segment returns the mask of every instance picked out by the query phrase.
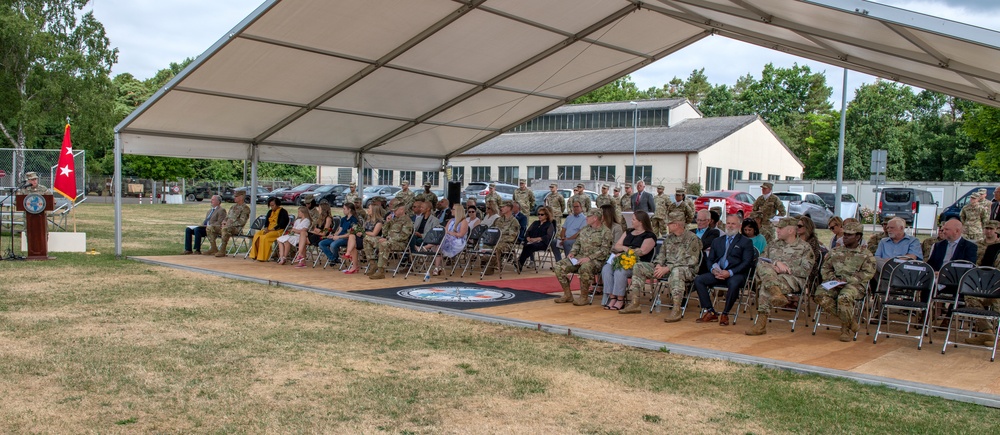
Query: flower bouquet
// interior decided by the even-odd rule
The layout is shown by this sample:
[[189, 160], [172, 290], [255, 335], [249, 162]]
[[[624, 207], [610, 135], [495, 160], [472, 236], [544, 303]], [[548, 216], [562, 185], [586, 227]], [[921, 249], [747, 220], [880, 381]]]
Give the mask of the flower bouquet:
[[353, 234], [357, 237], [364, 237], [365, 233], [365, 229], [361, 223], [357, 223], [352, 226], [348, 232], [349, 234]]
[[629, 249], [629, 250], [615, 257], [613, 265], [612, 265], [614, 270], [631, 270], [637, 262], [637, 258], [635, 253], [633, 249]]

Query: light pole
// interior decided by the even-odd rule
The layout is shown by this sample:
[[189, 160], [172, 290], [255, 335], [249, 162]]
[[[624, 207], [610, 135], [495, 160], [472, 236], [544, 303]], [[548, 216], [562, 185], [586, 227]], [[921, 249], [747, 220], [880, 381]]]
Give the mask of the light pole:
[[633, 186], [636, 182], [636, 165], [637, 143], [637, 129], [638, 107], [638, 103], [634, 101], [630, 101], [630, 104], [634, 106], [634, 114], [633, 118], [634, 136], [633, 156], [632, 173], [632, 181]]

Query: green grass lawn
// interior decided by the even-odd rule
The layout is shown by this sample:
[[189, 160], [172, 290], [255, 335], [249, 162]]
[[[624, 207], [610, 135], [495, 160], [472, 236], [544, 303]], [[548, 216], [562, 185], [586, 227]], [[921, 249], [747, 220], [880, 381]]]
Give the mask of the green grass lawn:
[[[199, 433], [705, 433], [991, 433], [1000, 423], [1000, 411], [841, 380], [656, 352], [336, 298], [173, 270], [113, 258], [112, 206], [86, 204], [77, 210], [77, 224], [100, 255], [62, 254], [50, 262], [0, 262], [0, 433], [156, 432]], [[179, 254], [183, 227], [204, 215], [205, 204], [185, 206], [125, 206], [125, 247], [127, 255]]]

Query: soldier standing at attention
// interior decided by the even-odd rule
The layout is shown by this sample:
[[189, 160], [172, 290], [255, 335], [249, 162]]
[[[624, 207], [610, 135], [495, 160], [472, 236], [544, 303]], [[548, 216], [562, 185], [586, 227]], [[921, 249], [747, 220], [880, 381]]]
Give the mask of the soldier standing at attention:
[[[226, 254], [228, 241], [232, 236], [240, 234], [244, 225], [250, 216], [250, 210], [249, 206], [245, 204], [246, 190], [235, 191], [234, 198], [235, 204], [231, 207], [220, 227], [211, 226], [206, 228], [207, 236], [212, 244], [212, 249], [206, 252], [205, 255], [214, 255], [217, 257], [224, 257]], [[214, 241], [220, 234], [222, 239], [221, 244], [217, 252], [215, 252]]]
[[47, 195], [51, 194], [51, 190], [44, 186], [39, 184], [39, 178], [36, 172], [26, 172], [25, 177], [27, 184], [24, 188], [19, 189], [18, 194], [22, 195], [33, 194]]
[[640, 313], [639, 298], [642, 289], [648, 279], [661, 279], [666, 277], [673, 304], [672, 310], [664, 321], [670, 322], [679, 321], [684, 291], [688, 283], [695, 278], [700, 258], [701, 242], [693, 232], [686, 231], [685, 216], [683, 212], [673, 211], [667, 217], [667, 227], [668, 231], [658, 254], [651, 263], [639, 262], [633, 268], [632, 282], [629, 289], [630, 299], [629, 305], [618, 312], [622, 314]]
[[766, 326], [772, 307], [785, 307], [788, 302], [786, 294], [804, 292], [807, 278], [815, 262], [812, 249], [808, 243], [799, 239], [797, 233], [798, 218], [786, 217], [778, 221], [777, 228], [777, 240], [772, 244], [768, 244], [757, 267], [757, 276], [759, 284], [758, 305], [758, 318], [755, 325], [746, 331], [746, 335], [756, 336], [766, 334]]
[[[599, 274], [610, 253], [612, 242], [612, 232], [602, 221], [603, 213], [599, 208], [587, 212], [586, 225], [580, 232], [568, 255], [556, 263], [553, 269], [564, 293], [563, 297], [555, 300], [555, 303], [566, 303], [571, 302], [577, 306], [588, 305], [587, 299], [590, 288], [594, 280], [595, 275]], [[574, 300], [570, 286], [569, 273], [578, 273], [580, 278], [580, 299]]]
[[488, 191], [485, 196], [484, 201], [485, 205], [487, 205], [491, 202], [493, 202], [494, 206], [499, 210], [503, 201], [500, 195], [496, 191], [496, 183], [490, 183], [488, 186]]
[[425, 182], [423, 186], [425, 191], [419, 195], [422, 196], [423, 200], [429, 204], [433, 207], [437, 205], [439, 201], [439, 199], [436, 194], [431, 191], [432, 184], [429, 182]]
[[614, 200], [608, 192], [609, 187], [606, 183], [601, 186], [601, 194], [598, 195], [595, 201], [596, 207], [600, 207], [604, 205], [614, 205]]
[[970, 196], [970, 200], [968, 204], [961, 209], [960, 217], [965, 229], [965, 237], [975, 243], [982, 241], [983, 237], [983, 227], [987, 220], [989, 220], [988, 211], [978, 204], [986, 195], [977, 192]]
[[652, 217], [652, 230], [658, 237], [666, 232], [666, 218], [670, 210], [669, 211], [670, 206], [673, 202], [670, 197], [664, 194], [664, 186], [660, 185], [656, 187], [657, 193], [654, 197], [654, 201], [655, 211]]
[[822, 277], [825, 282], [836, 281], [842, 284], [828, 290], [822, 286], [817, 287], [814, 300], [823, 310], [840, 318], [842, 325], [839, 340], [843, 342], [852, 341], [854, 333], [860, 329], [855, 317], [855, 301], [865, 292], [865, 286], [874, 276], [876, 269], [876, 262], [874, 256], [860, 245], [863, 235], [863, 226], [856, 222], [848, 222], [844, 224], [843, 246], [838, 246], [830, 252], [822, 267]]
[[583, 207], [585, 212], [589, 211], [592, 207], [592, 203], [590, 197], [584, 193], [585, 187], [582, 183], [576, 185], [575, 193], [570, 199], [570, 201], [576, 201], [580, 202]]
[[395, 194], [395, 198], [397, 202], [403, 204], [405, 208], [407, 214], [412, 216], [412, 212], [411, 208], [415, 200], [415, 195], [413, 191], [409, 190], [410, 181], [404, 179], [401, 183], [401, 190]]
[[349, 183], [349, 192], [345, 194], [344, 200], [342, 204], [355, 203], [355, 199], [360, 198], [359, 194], [356, 190], [358, 185], [354, 182]]
[[620, 197], [619, 202], [619, 209], [624, 212], [627, 211], [632, 211], [633, 195], [634, 195], [631, 183], [625, 183], [624, 187], [625, 193]]
[[519, 179], [519, 188], [515, 190], [513, 198], [520, 206], [521, 210], [526, 214], [529, 214], [533, 212], [535, 208], [535, 193], [527, 188], [525, 179]]
[[383, 237], [379, 238], [375, 242], [378, 253], [378, 257], [376, 267], [369, 269], [369, 278], [375, 280], [385, 278], [385, 267], [391, 254], [395, 252], [402, 252], [407, 248], [407, 244], [413, 232], [413, 222], [406, 213], [408, 208], [402, 201], [398, 201], [395, 206], [394, 215], [391, 220], [384, 225], [382, 233]]
[[558, 233], [558, 228], [566, 211], [566, 203], [565, 199], [558, 190], [558, 185], [553, 183], [549, 185], [550, 191], [545, 197], [544, 201], [545, 205], [551, 208], [554, 214], [553, 221], [556, 228], [556, 233]]
[[780, 217], [786, 215], [786, 211], [784, 205], [778, 197], [771, 194], [773, 187], [773, 183], [765, 182], [761, 186], [762, 195], [754, 201], [752, 211], [761, 211], [761, 233], [764, 234], [766, 239], [770, 236], [772, 239], [775, 231], [771, 221], [776, 215]]
[[[693, 201], [687, 198], [685, 192], [685, 188], [676, 188], [675, 190], [674, 201], [668, 203], [668, 213], [674, 211], [681, 211], [685, 214], [686, 218], [685, 224], [692, 223], [695, 219], [695, 207]], [[758, 228], [760, 224], [758, 221]]]

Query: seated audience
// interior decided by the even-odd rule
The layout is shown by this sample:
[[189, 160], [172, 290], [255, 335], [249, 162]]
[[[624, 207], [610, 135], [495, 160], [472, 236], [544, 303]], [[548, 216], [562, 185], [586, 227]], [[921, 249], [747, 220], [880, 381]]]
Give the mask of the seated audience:
[[291, 229], [288, 233], [278, 237], [277, 241], [279, 250], [279, 259], [278, 264], [282, 265], [288, 262], [288, 257], [295, 246], [298, 252], [292, 262], [295, 267], [300, 268], [305, 267], [305, 255], [308, 244], [308, 230], [312, 222], [308, 206], [300, 206], [297, 210], [297, 217]]
[[571, 212], [567, 217], [559, 229], [559, 236], [550, 244], [556, 263], [562, 259], [562, 253], [569, 253], [579, 234], [579, 231], [586, 226], [586, 217], [583, 212], [583, 204], [578, 202], [572, 202], [571, 207]]
[[540, 207], [538, 213], [538, 218], [525, 232], [525, 239], [520, 256], [517, 261], [517, 266], [518, 270], [522, 269], [527, 259], [532, 258], [534, 253], [540, 251], [544, 251], [549, 245], [554, 235], [555, 229], [552, 219], [552, 212], [550, 208], [546, 207]]
[[344, 216], [340, 219], [340, 223], [337, 229], [332, 233], [326, 236], [318, 245], [322, 253], [327, 257], [328, 261], [332, 266], [340, 263], [339, 256], [340, 248], [345, 247], [348, 243], [348, 238], [352, 228], [358, 223], [354, 204], [347, 203], [343, 207]]
[[[221, 206], [221, 198], [218, 194], [211, 197], [211, 206], [205, 218], [201, 224], [197, 226], [188, 226], [185, 230], [185, 242], [184, 255], [197, 254], [201, 254], [202, 239], [207, 236], [209, 227], [213, 227], [213, 234], [221, 233], [221, 226], [226, 217], [226, 211]], [[208, 254], [214, 254], [218, 251], [214, 236], [210, 241], [211, 248]], [[193, 248], [192, 245], [192, 237], [193, 239]]]
[[471, 207], [465, 207], [466, 218], [465, 219], [470, 230], [482, 224], [481, 219], [478, 217], [479, 211], [475, 206]]
[[919, 260], [923, 260], [922, 251], [920, 247], [920, 242], [915, 238], [905, 234], [906, 222], [901, 218], [896, 217], [889, 220], [885, 225], [887, 236], [879, 241], [874, 255], [877, 259], [879, 266], [883, 264], [885, 260], [902, 257]]
[[499, 217], [499, 210], [497, 205], [493, 202], [489, 202], [486, 206], [485, 210], [485, 216], [482, 220], [481, 224], [487, 225], [492, 227], [494, 223]]
[[422, 244], [424, 235], [434, 228], [440, 226], [440, 223], [432, 213], [431, 205], [422, 199], [414, 201], [413, 209], [414, 213], [413, 236], [410, 241], [410, 248], [414, 249]]
[[771, 310], [775, 307], [780, 308], [789, 304], [785, 294], [801, 293], [805, 290], [807, 278], [815, 262], [813, 251], [809, 244], [797, 238], [798, 218], [786, 217], [779, 220], [777, 224], [777, 236], [775, 242], [768, 245], [757, 266], [756, 274], [759, 287], [757, 304], [758, 318], [754, 326], [746, 331], [746, 335], [756, 336], [766, 334], [766, 327]]
[[461, 213], [465, 210], [461, 204], [454, 204], [451, 215], [456, 216], [450, 219], [445, 227], [445, 236], [440, 247], [439, 255], [435, 258], [435, 267], [432, 273], [434, 276], [438, 276], [442, 270], [443, 258], [453, 258], [465, 249], [466, 245], [466, 239], [470, 228], [468, 218], [462, 218]]
[[213, 243], [212, 250], [208, 251], [205, 255], [214, 255], [217, 257], [224, 257], [227, 251], [226, 247], [230, 238], [241, 233], [245, 224], [250, 216], [250, 208], [244, 203], [246, 194], [245, 190], [234, 192], [234, 199], [235, 203], [228, 212], [220, 227], [216, 227], [210, 226], [206, 228], [207, 237], [212, 243], [219, 235], [222, 238], [221, 245], [217, 252], [212, 252], [216, 250]]
[[[709, 272], [697, 276], [694, 280], [694, 284], [703, 313], [696, 321], [700, 323], [708, 323], [718, 320], [721, 326], [729, 326], [729, 314], [739, 297], [740, 292], [746, 281], [756, 255], [752, 240], [741, 234], [741, 221], [738, 215], [732, 214], [726, 217], [726, 234], [713, 240], [706, 262], [711, 266]], [[716, 313], [709, 292], [711, 288], [716, 286], [725, 286], [727, 290], [725, 304], [721, 316]], [[676, 321], [681, 319], [679, 309], [675, 308], [676, 314], [667, 321]]]
[[[369, 205], [368, 209], [366, 213], [367, 219], [363, 221], [364, 232], [360, 234], [351, 231], [348, 236], [348, 242], [344, 258], [351, 260], [351, 266], [343, 271], [346, 274], [352, 274], [357, 272], [360, 267], [360, 261], [358, 257], [358, 251], [360, 250], [366, 254], [366, 258], [370, 261], [373, 259], [374, 245], [371, 241], [375, 240], [380, 236], [384, 222], [385, 217], [385, 213], [381, 206], [373, 201]], [[370, 240], [366, 244], [365, 240]]]
[[319, 243], [332, 229], [333, 223], [333, 218], [330, 205], [326, 200], [322, 200], [319, 204], [318, 209], [319, 211], [313, 220], [308, 236], [309, 244], [317, 247]]
[[517, 241], [523, 242], [525, 236], [525, 232], [528, 226], [528, 219], [525, 214], [521, 212], [521, 208], [520, 204], [516, 201], [512, 201], [512, 215], [517, 221], [519, 225], [519, 229]]
[[699, 267], [698, 274], [709, 273], [708, 262], [709, 250], [714, 240], [721, 235], [720, 231], [712, 224], [712, 215], [710, 211], [706, 210], [701, 210], [696, 213], [696, 228], [691, 230], [701, 241], [703, 253], [701, 257], [702, 259]]
[[512, 212], [514, 202], [510, 200], [503, 200], [501, 206], [501, 213], [500, 217], [496, 219], [491, 227], [501, 230], [501, 239], [493, 249], [496, 254], [489, 261], [485, 270], [485, 275], [492, 275], [499, 264], [499, 258], [508, 253], [513, 249], [516, 243], [520, 228], [520, 226]]
[[742, 222], [742, 232], [744, 236], [751, 239], [754, 247], [758, 253], [762, 252], [765, 250], [767, 243], [764, 237], [760, 232], [759, 227], [755, 219], [747, 218]]
[[266, 215], [265, 220], [265, 227], [255, 233], [253, 239], [249, 254], [249, 257], [261, 262], [269, 261], [272, 253], [272, 245], [277, 238], [284, 234], [284, 230], [288, 227], [289, 217], [287, 211], [280, 206], [280, 199], [272, 197], [268, 199], [268, 204], [269, 210]]
[[[556, 263], [553, 269], [564, 293], [555, 303], [566, 303], [571, 302], [577, 306], [588, 305], [588, 293], [596, 275], [601, 269], [609, 254], [612, 241], [611, 230], [602, 222], [603, 214], [600, 209], [594, 209], [586, 213], [586, 226], [581, 230], [571, 250], [566, 257]], [[574, 300], [570, 286], [569, 273], [577, 273], [580, 280], [580, 299]], [[573, 205], [582, 207], [582, 203]]]
[[834, 234], [828, 247], [829, 250], [831, 250], [838, 246], [843, 246], [843, 220], [838, 216], [834, 216], [830, 218], [828, 225], [828, 229]]
[[844, 222], [840, 239], [842, 243], [832, 249], [822, 267], [822, 278], [824, 282], [837, 281], [839, 285], [829, 290], [822, 286], [817, 286], [813, 299], [828, 314], [837, 316], [841, 321], [841, 330], [840, 341], [849, 342], [853, 340], [854, 334], [860, 329], [855, 317], [855, 301], [865, 293], [865, 285], [875, 274], [876, 262], [872, 253], [860, 245], [863, 238], [863, 226], [857, 222]]
[[680, 318], [681, 303], [687, 283], [694, 279], [701, 252], [701, 244], [696, 235], [686, 230], [687, 214], [680, 210], [668, 212], [666, 220], [667, 230], [658, 254], [652, 262], [641, 261], [634, 266], [628, 306], [620, 310], [619, 314], [640, 313], [639, 298], [648, 279], [665, 279], [674, 306], [666, 320], [672, 322]]
[[[653, 257], [656, 245], [656, 235], [652, 231], [652, 224], [647, 211], [635, 211], [633, 217], [633, 228], [616, 239], [611, 250], [612, 258], [632, 250], [636, 258], [637, 264], [642, 263], [648, 264]], [[604, 293], [608, 299], [603, 308], [610, 310], [621, 310], [625, 305], [626, 294], [628, 279], [633, 276], [634, 268], [626, 269], [615, 269], [614, 262], [610, 260], [603, 265], [601, 274], [604, 285]], [[608, 207], [614, 209], [612, 204], [604, 204], [601, 208]], [[633, 300], [638, 299], [638, 294], [633, 294]]]
[[406, 204], [403, 202], [397, 202], [396, 207], [393, 211], [392, 218], [387, 220], [383, 226], [382, 237], [378, 238], [375, 246], [378, 251], [376, 267], [369, 267], [369, 278], [375, 280], [385, 278], [385, 269], [391, 255], [395, 253], [398, 254], [404, 252], [407, 248], [407, 244], [413, 232], [413, 222], [406, 213]]

